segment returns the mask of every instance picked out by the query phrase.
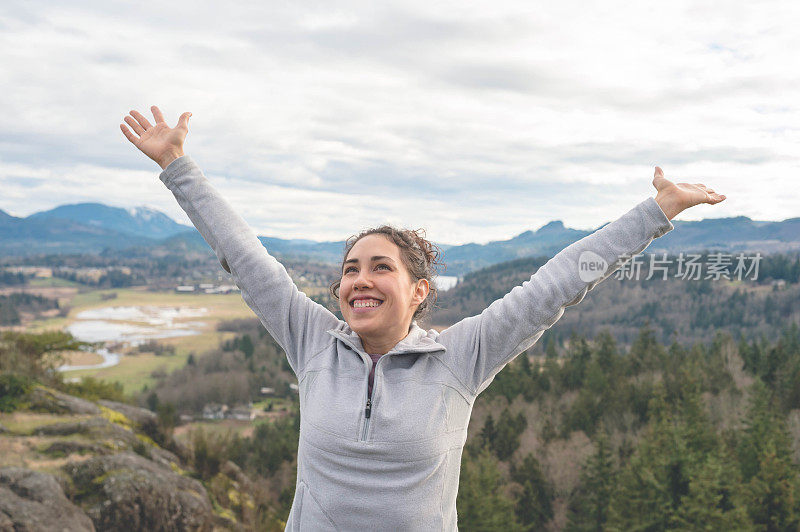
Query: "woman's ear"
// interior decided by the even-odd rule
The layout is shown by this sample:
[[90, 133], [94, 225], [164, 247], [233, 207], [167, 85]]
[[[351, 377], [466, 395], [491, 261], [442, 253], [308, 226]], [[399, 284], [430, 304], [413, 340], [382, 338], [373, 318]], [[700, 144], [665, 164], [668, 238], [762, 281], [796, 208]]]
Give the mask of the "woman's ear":
[[421, 279], [417, 281], [414, 295], [413, 300], [416, 305], [420, 305], [426, 298], [430, 290], [430, 286], [427, 279]]

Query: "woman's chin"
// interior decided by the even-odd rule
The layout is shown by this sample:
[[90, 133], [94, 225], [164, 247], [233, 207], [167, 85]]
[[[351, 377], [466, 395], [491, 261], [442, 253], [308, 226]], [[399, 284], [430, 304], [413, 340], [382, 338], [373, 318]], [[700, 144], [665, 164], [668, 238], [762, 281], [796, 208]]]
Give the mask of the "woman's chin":
[[362, 336], [365, 335], [373, 335], [382, 328], [377, 323], [370, 323], [370, 320], [365, 319], [356, 317], [355, 319], [351, 318], [348, 323], [352, 331]]

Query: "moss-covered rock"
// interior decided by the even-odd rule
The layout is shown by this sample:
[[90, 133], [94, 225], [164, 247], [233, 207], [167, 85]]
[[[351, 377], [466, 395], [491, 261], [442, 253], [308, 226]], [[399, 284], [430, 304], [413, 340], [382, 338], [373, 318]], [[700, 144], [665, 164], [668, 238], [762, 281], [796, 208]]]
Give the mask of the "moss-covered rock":
[[94, 531], [95, 529], [91, 520], [83, 511], [67, 499], [60, 485], [52, 475], [20, 468], [9, 467], [0, 469], [0, 530], [28, 531], [49, 530]]
[[[243, 473], [230, 463], [215, 481], [215, 489], [209, 489], [198, 481], [180, 458], [157, 443], [163, 441], [182, 457], [191, 457], [190, 453], [164, 434], [158, 434], [157, 418], [151, 411], [105, 400], [97, 404], [40, 386], [24, 396], [26, 408], [30, 406], [35, 412], [17, 411], [2, 419], [11, 430], [6, 434], [0, 429], [0, 439], [13, 438], [14, 448], [27, 455], [14, 463], [25, 463], [33, 469], [10, 468], [0, 469], [0, 530], [129, 530], [133, 531], [170, 530], [242, 530], [241, 519], [253, 524], [252, 486]], [[60, 467], [50, 475], [36, 470]]]
[[91, 518], [97, 528], [103, 530], [212, 530], [219, 520], [214, 514], [206, 490], [198, 481], [178, 474], [134, 453], [126, 452], [113, 455], [95, 457], [84, 462], [67, 464], [62, 468], [72, 479], [75, 491], [73, 498]]
[[95, 415], [100, 414], [100, 409], [97, 405], [90, 401], [69, 395], [47, 387], [41, 386], [37, 386], [30, 391], [27, 397], [27, 401], [31, 409], [58, 414], [84, 414]]

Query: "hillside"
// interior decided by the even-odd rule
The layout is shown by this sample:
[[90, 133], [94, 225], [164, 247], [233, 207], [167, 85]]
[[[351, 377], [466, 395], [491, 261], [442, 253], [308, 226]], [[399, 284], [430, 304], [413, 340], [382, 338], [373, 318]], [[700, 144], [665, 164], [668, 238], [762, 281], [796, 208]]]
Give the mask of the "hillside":
[[[90, 401], [65, 394], [43, 386], [37, 386], [19, 399], [19, 408], [0, 414], [0, 530], [239, 530], [249, 506], [253, 506], [250, 481], [234, 464], [225, 465], [212, 483], [202, 482], [182, 457], [190, 456], [189, 449], [181, 448], [165, 435], [156, 415], [150, 411], [111, 401]], [[225, 491], [214, 487], [221, 484], [226, 485]]]
[[[800, 322], [800, 258], [795, 256], [776, 255], [761, 258], [758, 280], [684, 279], [676, 276], [677, 261], [674, 256], [666, 280], [656, 275], [651, 279], [618, 279], [616, 274], [605, 280], [588, 293], [578, 306], [567, 308], [563, 316], [538, 344], [540, 354], [550, 338], [560, 347], [574, 333], [595, 337], [601, 330], [609, 330], [620, 344], [630, 345], [643, 325], [649, 323], [660, 342], [667, 343], [674, 340], [684, 345], [701, 342], [719, 332], [725, 331], [737, 338], [741, 335], [749, 339], [761, 336], [776, 337], [787, 324]], [[457, 286], [441, 294], [431, 321], [434, 325], [448, 326], [464, 318], [478, 314], [492, 303], [529, 279], [548, 259], [548, 257], [517, 259], [467, 274]], [[708, 264], [708, 256], [701, 256], [700, 264]]]

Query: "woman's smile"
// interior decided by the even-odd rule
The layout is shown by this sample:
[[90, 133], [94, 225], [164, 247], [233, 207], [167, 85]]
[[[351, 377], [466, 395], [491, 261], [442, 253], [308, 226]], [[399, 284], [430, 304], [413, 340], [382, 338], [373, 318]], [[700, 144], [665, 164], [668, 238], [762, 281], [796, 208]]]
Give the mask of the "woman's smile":
[[362, 314], [372, 312], [378, 309], [382, 305], [383, 301], [375, 299], [365, 298], [357, 298], [351, 302], [351, 306], [356, 314]]

